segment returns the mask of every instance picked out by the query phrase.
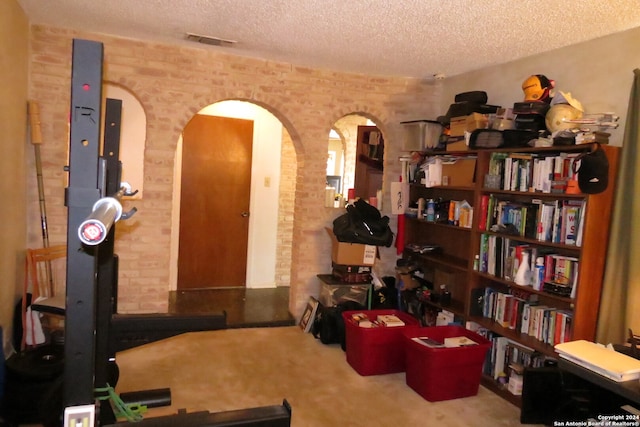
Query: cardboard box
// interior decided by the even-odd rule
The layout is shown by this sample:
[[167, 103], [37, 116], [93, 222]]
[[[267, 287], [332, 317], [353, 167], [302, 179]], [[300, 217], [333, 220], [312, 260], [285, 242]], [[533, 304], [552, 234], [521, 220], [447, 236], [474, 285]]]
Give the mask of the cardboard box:
[[511, 373], [511, 375], [508, 382], [508, 388], [507, 386], [508, 391], [515, 395], [522, 395], [523, 383], [523, 376], [519, 374], [515, 373]]
[[397, 273], [396, 275], [397, 285], [403, 290], [409, 290], [418, 288], [420, 285], [411, 273]]
[[465, 131], [470, 132], [476, 129], [480, 129], [487, 128], [488, 124], [488, 116], [484, 114], [477, 113], [473, 113], [466, 116], [454, 117], [450, 119], [450, 136], [454, 137], [457, 136], [464, 136]]
[[446, 146], [446, 151], [468, 151], [469, 147], [467, 146], [467, 142], [463, 139], [455, 141], [451, 142], [448, 142]]
[[335, 264], [352, 265], [359, 265], [370, 266], [374, 265], [377, 254], [377, 246], [353, 243], [339, 242], [333, 232], [330, 228], [325, 228], [332, 240], [332, 260]]
[[476, 165], [476, 158], [460, 158], [442, 163], [442, 183], [451, 186], [459, 186], [468, 187], [474, 185], [474, 181]]

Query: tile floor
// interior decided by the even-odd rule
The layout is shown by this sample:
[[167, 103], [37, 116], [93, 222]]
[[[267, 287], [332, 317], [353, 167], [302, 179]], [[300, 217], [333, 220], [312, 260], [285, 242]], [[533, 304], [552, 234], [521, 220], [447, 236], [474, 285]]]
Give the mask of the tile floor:
[[229, 288], [181, 291], [171, 291], [169, 298], [169, 313], [176, 314], [194, 314], [226, 312], [228, 328], [235, 328], [275, 326], [287, 326], [295, 324], [295, 320], [289, 312], [289, 286], [264, 289]]

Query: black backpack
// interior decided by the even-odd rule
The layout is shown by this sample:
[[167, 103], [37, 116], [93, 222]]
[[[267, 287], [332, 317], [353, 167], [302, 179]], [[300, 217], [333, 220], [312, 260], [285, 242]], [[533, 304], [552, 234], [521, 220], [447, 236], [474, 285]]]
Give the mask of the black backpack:
[[336, 218], [333, 222], [333, 231], [338, 241], [343, 242], [390, 247], [393, 242], [393, 233], [389, 226], [389, 217], [381, 215], [377, 208], [373, 207], [362, 199], [358, 199], [353, 205], [347, 205], [347, 213]]
[[342, 315], [343, 311], [359, 310], [363, 310], [365, 306], [353, 301], [345, 301], [334, 306], [328, 307], [320, 305], [312, 326], [312, 332], [315, 338], [319, 339], [324, 344], [340, 344], [342, 349], [346, 351], [345, 327]]

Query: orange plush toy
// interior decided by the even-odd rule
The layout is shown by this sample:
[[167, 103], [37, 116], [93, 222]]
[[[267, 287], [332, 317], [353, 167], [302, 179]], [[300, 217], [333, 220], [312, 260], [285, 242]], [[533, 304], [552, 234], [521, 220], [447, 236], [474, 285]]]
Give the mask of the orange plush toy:
[[555, 86], [555, 81], [549, 79], [545, 76], [540, 74], [529, 76], [523, 83], [522, 88], [524, 95], [524, 101], [527, 102], [539, 101], [549, 103], [551, 100], [551, 96], [550, 92]]

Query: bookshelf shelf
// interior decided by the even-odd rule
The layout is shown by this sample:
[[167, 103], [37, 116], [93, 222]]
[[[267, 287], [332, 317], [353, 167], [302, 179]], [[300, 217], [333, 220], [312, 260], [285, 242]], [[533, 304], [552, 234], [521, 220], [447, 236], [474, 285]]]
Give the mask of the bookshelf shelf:
[[463, 231], [470, 232], [472, 228], [466, 227], [458, 226], [444, 222], [427, 221], [423, 219], [411, 218], [407, 218], [407, 222], [415, 222], [419, 224], [423, 224], [424, 226], [435, 227], [442, 227], [452, 229], [458, 231]]
[[426, 304], [437, 309], [442, 309], [447, 310], [453, 313], [457, 316], [464, 316], [465, 310], [464, 303], [461, 301], [452, 301], [451, 304], [446, 305], [442, 305], [434, 302], [427, 301]]
[[576, 194], [556, 193], [547, 193], [532, 191], [518, 191], [495, 189], [485, 187], [480, 190], [481, 193], [491, 194], [500, 194], [509, 195], [517, 197], [531, 198], [548, 199], [553, 200], [561, 198], [562, 199], [572, 199], [579, 200], [587, 198], [588, 196], [584, 194], [580, 193]]
[[500, 335], [534, 350], [534, 351], [547, 356], [555, 357], [553, 346], [544, 343], [526, 334], [520, 333], [508, 328], [502, 326], [496, 322], [483, 317], [470, 317], [469, 319], [488, 329], [492, 330]]
[[438, 254], [419, 254], [412, 252], [408, 251], [405, 253], [405, 257], [411, 257], [419, 260], [424, 262], [437, 264], [461, 271], [466, 273], [467, 267], [467, 260], [457, 257]]
[[[461, 186], [453, 186], [437, 185], [439, 186], [428, 187], [429, 189], [436, 190], [443, 190], [447, 192], [456, 191], [462, 191], [473, 192], [474, 188], [473, 187]], [[411, 184], [418, 187], [416, 188], [421, 188], [425, 186], [423, 186], [418, 184]]]
[[464, 199], [473, 197], [476, 189], [472, 186], [439, 185], [430, 187], [425, 187], [423, 184], [411, 183], [409, 186], [412, 194], [415, 194], [417, 198], [421, 195], [434, 197], [434, 198], [447, 196], [452, 197], [455, 199]]
[[564, 251], [562, 252], [576, 253], [580, 252], [582, 246], [571, 245], [567, 244], [544, 241], [529, 238], [517, 235], [509, 235], [488, 231], [483, 230], [482, 233], [483, 234], [491, 235], [506, 238], [522, 243], [544, 247], [554, 248]]
[[371, 158], [363, 154], [358, 155], [358, 160], [362, 163], [366, 165], [375, 169], [382, 170], [383, 170], [383, 163], [381, 160], [377, 159]]
[[[604, 192], [596, 194], [567, 194], [561, 191], [563, 180], [574, 179], [571, 163], [578, 154], [592, 150], [592, 143], [586, 145], [537, 148], [502, 148], [450, 153], [425, 153], [426, 158], [452, 154], [462, 157], [469, 156], [476, 159], [473, 181], [469, 186], [446, 186], [428, 187], [418, 184], [410, 184], [410, 203], [415, 203], [419, 198], [443, 200], [466, 200], [474, 209], [471, 229], [409, 218], [405, 224], [405, 243], [439, 245], [440, 253], [418, 254], [405, 249], [404, 256], [414, 259], [425, 270], [445, 270], [451, 279], [454, 301], [462, 301], [461, 305], [450, 308], [470, 326], [491, 339], [507, 340], [513, 346], [522, 346], [542, 358], [557, 357], [553, 347], [557, 342], [582, 339], [594, 341], [599, 306], [619, 153], [619, 147], [602, 146], [609, 160], [609, 186]], [[485, 375], [482, 381], [485, 386], [518, 405], [521, 398], [512, 394], [491, 375]], [[519, 260], [528, 258], [530, 272], [525, 281], [515, 280]], [[538, 258], [550, 272], [539, 283], [533, 279]], [[484, 312], [485, 306], [497, 299], [512, 317], [508, 320], [505, 312], [498, 311]], [[506, 166], [499, 163], [510, 158], [510, 170], [517, 168], [519, 176], [506, 175]], [[485, 177], [490, 174], [501, 176], [498, 189], [495, 181], [485, 187]], [[495, 224], [513, 224], [513, 228], [490, 231]], [[477, 270], [473, 270], [476, 254], [481, 259]], [[525, 311], [534, 315], [537, 320], [525, 319]], [[530, 321], [535, 323], [535, 329], [522, 327]], [[546, 177], [553, 178], [553, 182], [537, 181]], [[544, 224], [541, 217], [543, 209], [547, 211]], [[537, 191], [513, 191], [517, 189], [537, 189]], [[503, 296], [488, 298], [492, 292]], [[527, 219], [534, 221], [535, 227], [527, 223]], [[487, 205], [491, 197], [495, 205]]]
[[481, 376], [481, 384], [490, 390], [516, 406], [520, 406], [521, 402], [520, 397], [515, 395], [511, 393], [502, 385], [497, 383], [492, 377], [485, 375]]
[[535, 295], [543, 296], [548, 299], [557, 301], [559, 303], [570, 304], [574, 304], [574, 299], [562, 296], [539, 290], [534, 289], [530, 286], [519, 285], [512, 281], [507, 280], [488, 274], [475, 271], [474, 270], [473, 274], [481, 276], [489, 281], [494, 284], [499, 283], [510, 288], [519, 290], [525, 293]]

